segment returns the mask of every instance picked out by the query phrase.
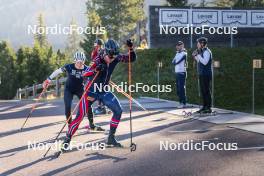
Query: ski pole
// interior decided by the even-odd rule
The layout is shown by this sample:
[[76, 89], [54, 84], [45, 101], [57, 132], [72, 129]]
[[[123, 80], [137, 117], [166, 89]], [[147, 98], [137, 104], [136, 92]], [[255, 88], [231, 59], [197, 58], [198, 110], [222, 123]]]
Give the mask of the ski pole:
[[[55, 143], [64, 129], [66, 125], [69, 121], [71, 118], [73, 114], [77, 109], [77, 108], [87, 92], [90, 88], [93, 83], [99, 74], [99, 71], [98, 71], [92, 80], [87, 86], [87, 87], [84, 92], [82, 96], [77, 104], [70, 115], [67, 119], [63, 126], [57, 135], [54, 140]], [[50, 150], [51, 148], [51, 147], [50, 145], [48, 149], [43, 156], [43, 157], [47, 157], [46, 156]]]
[[136, 151], [136, 144], [134, 143], [133, 142], [132, 125], [132, 99], [130, 87], [131, 85], [131, 59], [130, 52], [131, 54], [130, 48], [128, 54], [129, 59], [128, 70], [128, 74], [129, 90], [129, 105], [130, 121], [130, 148], [131, 152]]
[[30, 111], [23, 124], [22, 125], [20, 130], [22, 131], [24, 127], [30, 116], [31, 116], [37, 105], [37, 103], [46, 90], [47, 88], [46, 86], [45, 89], [44, 87], [42, 91], [37, 98], [36, 102], [34, 103]]
[[201, 92], [200, 85], [201, 83], [200, 82], [199, 69], [199, 64], [198, 66], [199, 62], [197, 60], [197, 69], [196, 67], [197, 71], [197, 79], [198, 83], [197, 87], [198, 85], [198, 90], [199, 104], [199, 110], [201, 107]]
[[[121, 89], [114, 83], [111, 81], [108, 83], [114, 87], [114, 88], [125, 96], [129, 99], [130, 99], [130, 95], [125, 92]], [[145, 108], [136, 100], [132, 97], [131, 96], [132, 101], [138, 105], [142, 110], [149, 112], [146, 108]]]

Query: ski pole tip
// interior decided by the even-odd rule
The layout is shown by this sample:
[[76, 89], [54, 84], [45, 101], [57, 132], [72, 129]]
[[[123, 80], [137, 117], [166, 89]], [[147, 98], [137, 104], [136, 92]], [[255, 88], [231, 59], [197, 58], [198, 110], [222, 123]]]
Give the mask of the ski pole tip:
[[137, 145], [135, 143], [131, 143], [130, 148], [130, 150], [131, 152], [136, 151]]

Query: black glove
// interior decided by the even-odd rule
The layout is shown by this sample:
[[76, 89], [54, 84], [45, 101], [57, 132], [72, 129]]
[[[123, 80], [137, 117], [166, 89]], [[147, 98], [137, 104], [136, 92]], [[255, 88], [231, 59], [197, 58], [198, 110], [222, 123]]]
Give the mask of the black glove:
[[100, 65], [97, 65], [95, 70], [97, 71], [95, 72], [102, 71], [104, 70], [104, 68], [103, 64], [98, 64]]
[[197, 49], [198, 54], [201, 54], [202, 53], [202, 49]]
[[198, 55], [198, 50], [197, 49], [193, 51], [192, 56], [194, 57]]
[[126, 41], [126, 45], [130, 48], [133, 47], [133, 43], [131, 39], [129, 39]]

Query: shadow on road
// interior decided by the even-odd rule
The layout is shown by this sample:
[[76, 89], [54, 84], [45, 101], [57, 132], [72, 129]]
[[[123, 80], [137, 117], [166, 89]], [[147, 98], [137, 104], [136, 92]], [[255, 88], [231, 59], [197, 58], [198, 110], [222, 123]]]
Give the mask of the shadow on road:
[[[192, 121], [194, 121], [194, 119], [188, 119], [186, 120], [185, 120], [168, 124], [155, 127], [139, 131], [134, 132], [133, 135], [135, 137], [148, 134], [162, 130], [172, 126], [178, 125], [179, 124], [188, 123]], [[34, 161], [17, 167], [4, 172], [3, 174], [6, 175], [13, 174], [13, 173], [26, 168], [43, 161], [48, 160], [50, 160], [49, 161], [54, 159], [54, 155], [52, 155], [45, 158], [42, 158]], [[12, 153], [24, 150], [26, 150], [28, 146], [26, 145], [27, 146], [23, 146], [5, 151], [1, 151], [0, 154], [1, 155], [9, 153]], [[118, 140], [122, 141], [130, 138], [130, 134], [125, 134], [123, 135], [118, 135], [116, 136]], [[96, 157], [92, 157], [92, 161], [93, 160], [97, 159], [95, 158], [102, 159], [106, 158], [105, 159], [113, 158], [113, 156], [108, 156], [108, 158], [107, 157], [103, 155], [100, 155]], [[47, 173], [50, 175], [55, 174], [64, 170], [65, 170], [66, 167], [63, 167], [63, 168], [56, 170], [50, 173]], [[74, 166], [87, 161], [91, 160], [91, 158], [87, 158], [87, 159], [79, 161], [71, 165], [73, 165]], [[116, 157], [114, 160], [119, 161]], [[100, 142], [100, 139], [99, 139], [95, 139], [98, 141], [99, 140]], [[67, 166], [67, 168], [70, 167], [72, 166]], [[141, 114], [140, 117], [143, 117]], [[101, 140], [105, 139], [103, 138], [101, 139]], [[49, 141], [46, 141], [43, 143], [47, 142]], [[90, 142], [92, 141], [87, 141]], [[129, 152], [130, 154], [130, 149]]]
[[[84, 159], [79, 161], [65, 166], [51, 171], [47, 173], [43, 174], [43, 176], [46, 176], [55, 175], [68, 169], [78, 165], [85, 162], [96, 160], [107, 160], [111, 159], [114, 162], [118, 162], [128, 159], [124, 157], [118, 157], [104, 154], [98, 153], [100, 152], [96, 152], [94, 153], [89, 154], [85, 155], [89, 158]], [[98, 164], [100, 163], [96, 163], [96, 165]], [[89, 167], [91, 167], [90, 165]], [[88, 168], [87, 166], [86, 168]], [[90, 156], [92, 157], [89, 157]]]
[[[47, 102], [39, 104], [32, 114], [31, 117], [35, 117], [52, 116], [64, 115], [64, 105], [63, 101], [57, 101], [53, 102]], [[0, 120], [17, 119], [21, 118], [25, 118], [27, 116], [31, 109], [31, 107], [22, 108], [21, 107], [28, 105], [24, 103], [22, 103], [8, 108], [4, 110], [3, 110], [2, 114], [0, 111]], [[141, 110], [138, 106], [134, 105], [132, 107], [134, 112], [135, 111], [141, 111]], [[6, 111], [8, 111], [16, 108], [21, 108], [13, 112], [9, 112], [3, 113]], [[125, 106], [123, 107], [124, 111], [128, 111], [129, 107]], [[72, 108], [76, 106], [75, 105], [77, 104], [73, 103]], [[122, 106], [124, 105], [122, 104], [121, 104]], [[48, 112], [47, 110], [48, 108]]]
[[27, 132], [32, 130], [36, 130], [38, 129], [47, 127], [56, 125], [64, 123], [64, 121], [58, 121], [60, 122], [56, 122], [40, 125], [34, 126], [25, 128], [21, 131], [20, 129], [13, 130], [0, 133], [0, 138], [9, 136], [10, 135], [14, 135], [12, 134]]

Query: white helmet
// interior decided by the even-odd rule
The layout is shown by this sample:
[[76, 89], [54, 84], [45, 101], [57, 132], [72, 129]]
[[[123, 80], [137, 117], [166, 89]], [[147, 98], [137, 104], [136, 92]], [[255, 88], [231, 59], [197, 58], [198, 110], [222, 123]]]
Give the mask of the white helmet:
[[79, 51], [77, 51], [74, 55], [74, 62], [81, 61], [85, 62], [86, 57], [84, 53]]

